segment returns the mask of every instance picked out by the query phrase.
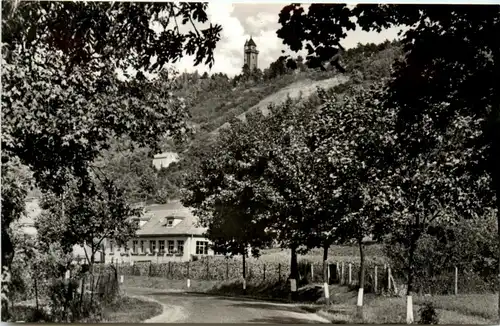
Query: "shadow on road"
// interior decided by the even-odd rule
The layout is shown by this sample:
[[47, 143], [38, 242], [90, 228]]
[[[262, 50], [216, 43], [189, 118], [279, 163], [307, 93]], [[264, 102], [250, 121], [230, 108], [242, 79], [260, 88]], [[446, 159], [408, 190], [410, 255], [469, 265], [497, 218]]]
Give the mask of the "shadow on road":
[[158, 291], [149, 291], [147, 292], [142, 292], [141, 295], [152, 296], [161, 296], [178, 297], [182, 297], [187, 298], [185, 297], [196, 298], [212, 298], [218, 300], [234, 301], [243, 302], [259, 302], [274, 301], [279, 304], [280, 303], [286, 303], [281, 301], [258, 299], [247, 297], [241, 297], [220, 295], [200, 292], [180, 292]]
[[232, 305], [232, 306], [240, 308], [262, 309], [271, 310], [278, 310], [283, 311], [301, 313], [302, 313], [306, 312], [299, 307], [287, 305], [280, 305], [261, 303], [253, 303], [249, 302], [247, 303], [237, 303]]
[[240, 301], [256, 301], [255, 299], [242, 297], [237, 297], [221, 296], [212, 294], [193, 292], [172, 292], [164, 291], [166, 292], [158, 291], [152, 292], [146, 292], [142, 295], [153, 296], [166, 296], [173, 297], [206, 298], [212, 298], [217, 300]]
[[280, 324], [315, 324], [319, 322], [317, 321], [299, 318], [287, 317], [269, 317], [267, 318], [260, 318], [249, 321], [249, 323], [261, 323]]

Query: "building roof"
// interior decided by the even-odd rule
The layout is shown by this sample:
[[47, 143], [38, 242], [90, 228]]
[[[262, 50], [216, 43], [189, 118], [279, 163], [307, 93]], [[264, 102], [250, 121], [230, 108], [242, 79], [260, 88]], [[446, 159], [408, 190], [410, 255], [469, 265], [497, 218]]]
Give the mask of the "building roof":
[[248, 43], [245, 44], [248, 46], [256, 46], [256, 44], [252, 38], [251, 36], [250, 39], [249, 38]]
[[[162, 205], [153, 205], [146, 207], [146, 215], [150, 216], [149, 221], [144, 224], [137, 232], [137, 236], [147, 236], [154, 235], [152, 236], [167, 235], [202, 235], [206, 230], [206, 228], [198, 227], [196, 225], [198, 220], [192, 213], [191, 209], [184, 206], [178, 201], [173, 201]], [[166, 227], [166, 219], [168, 218], [182, 219], [179, 223], [171, 227]]]

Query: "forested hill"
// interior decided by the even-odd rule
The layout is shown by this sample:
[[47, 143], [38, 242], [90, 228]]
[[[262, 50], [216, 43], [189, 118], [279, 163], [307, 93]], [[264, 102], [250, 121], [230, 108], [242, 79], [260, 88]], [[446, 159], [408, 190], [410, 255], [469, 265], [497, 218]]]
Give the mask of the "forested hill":
[[128, 191], [133, 200], [152, 202], [162, 202], [173, 197], [177, 197], [183, 174], [196, 164], [196, 153], [205, 151], [208, 144], [216, 135], [214, 131], [250, 110], [265, 109], [269, 104], [283, 102], [287, 97], [307, 99], [320, 104], [320, 99], [315, 95], [317, 86], [326, 89], [328, 93], [342, 93], [353, 84], [366, 84], [390, 75], [392, 63], [403, 54], [399, 44], [387, 42], [379, 45], [369, 44], [347, 50], [343, 55], [340, 62], [346, 71], [342, 74], [335, 67], [329, 67], [325, 70], [307, 68], [307, 64], [300, 56], [292, 62], [286, 58], [280, 58], [262, 71], [258, 70], [253, 72], [244, 69], [241, 74], [232, 78], [220, 73], [214, 74], [182, 73], [175, 80], [175, 95], [184, 98], [190, 109], [191, 121], [195, 128], [196, 132], [189, 141], [181, 144], [166, 143], [166, 150], [176, 152], [180, 155], [180, 161], [172, 164], [158, 172], [152, 166], [152, 154], [148, 149], [124, 150], [123, 144], [117, 144], [114, 149], [105, 154], [108, 173], [121, 183]]
[[[218, 73], [212, 75], [193, 73], [183, 73], [175, 80], [178, 85], [177, 95], [186, 98], [190, 107], [191, 118], [202, 139], [205, 132], [210, 132], [257, 105], [262, 101], [278, 93], [285, 93], [295, 94], [298, 89], [302, 90], [314, 82], [318, 86], [332, 87], [332, 83], [322, 82], [337, 77], [340, 73], [333, 67], [328, 67], [327, 72], [319, 69], [308, 69], [307, 64], [302, 57], [294, 58], [295, 63], [291, 64], [285, 57], [279, 58], [263, 71], [258, 70], [253, 72], [243, 69], [241, 74], [231, 78], [224, 74]], [[360, 45], [346, 51], [342, 57], [341, 64], [346, 70], [346, 76], [355, 79], [357, 83], [361, 80], [376, 80], [389, 74], [391, 65], [395, 58], [401, 54], [399, 44], [386, 42], [379, 45], [372, 44]], [[302, 96], [308, 96], [307, 92], [303, 92]]]

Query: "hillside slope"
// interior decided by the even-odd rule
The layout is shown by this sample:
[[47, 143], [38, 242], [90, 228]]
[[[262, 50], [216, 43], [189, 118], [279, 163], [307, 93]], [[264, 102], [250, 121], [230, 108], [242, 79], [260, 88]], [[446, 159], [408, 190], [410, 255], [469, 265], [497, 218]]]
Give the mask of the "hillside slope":
[[[289, 92], [288, 88], [306, 87], [309, 83], [330, 79], [336, 76], [336, 71], [328, 71], [324, 72], [311, 70], [283, 75], [271, 80], [263, 80], [256, 82], [247, 82], [234, 87], [224, 80], [218, 82], [225, 84], [226, 88], [208, 89], [204, 92], [201, 92], [191, 98], [191, 106], [190, 111], [192, 118], [192, 122], [198, 127], [198, 131], [202, 133], [209, 133], [235, 118], [242, 115], [251, 108], [260, 105], [260, 102], [266, 98], [275, 94], [281, 94]], [[301, 83], [297, 86], [291, 86], [296, 83]], [[190, 85], [194, 88], [197, 85]], [[197, 81], [201, 84], [203, 81]], [[263, 104], [267, 107], [268, 104]]]
[[[180, 160], [158, 171], [152, 169], [153, 153], [146, 149], [135, 148], [120, 138], [115, 141], [121, 146], [112, 146], [111, 150], [118, 159], [104, 158], [106, 167], [119, 175], [118, 179], [127, 184], [127, 189], [141, 195], [148, 194], [146, 200], [177, 196], [185, 177], [202, 159], [201, 154], [210, 152], [210, 143], [215, 139], [220, 126], [226, 125], [235, 118], [244, 119], [247, 113], [258, 109], [266, 114], [269, 103], [280, 104], [289, 97], [299, 101], [310, 100], [310, 104], [319, 106], [322, 102], [315, 92], [318, 87], [324, 88], [328, 96], [344, 95], [354, 85], [366, 85], [390, 75], [393, 62], [402, 58], [403, 52], [401, 46], [396, 42], [387, 42], [379, 45], [372, 44], [360, 45], [346, 51], [341, 60], [348, 74], [341, 75], [334, 70], [324, 71], [305, 69], [298, 71], [285, 70], [271, 78], [255, 80], [246, 80], [231, 78], [222, 73], [201, 76], [197, 73], [183, 73], [175, 81], [172, 95], [184, 98], [188, 105], [191, 116], [190, 123], [196, 127], [196, 134], [188, 141], [178, 145], [167, 137], [162, 143], [164, 151], [178, 153]], [[124, 150], [130, 151], [130, 156], [120, 159]]]
[[[259, 110], [265, 115], [269, 114], [268, 107], [272, 104], [279, 105], [285, 102], [288, 98], [293, 99], [304, 99], [308, 98], [316, 92], [318, 88], [329, 89], [341, 84], [345, 83], [349, 80], [349, 76], [343, 75], [339, 75], [327, 79], [314, 81], [308, 78], [294, 82], [293, 83], [262, 99], [258, 103], [236, 117], [239, 119], [244, 121], [247, 113], [253, 112]], [[221, 126], [212, 131], [210, 135], [215, 135], [221, 128], [225, 128], [229, 126], [228, 121]]]

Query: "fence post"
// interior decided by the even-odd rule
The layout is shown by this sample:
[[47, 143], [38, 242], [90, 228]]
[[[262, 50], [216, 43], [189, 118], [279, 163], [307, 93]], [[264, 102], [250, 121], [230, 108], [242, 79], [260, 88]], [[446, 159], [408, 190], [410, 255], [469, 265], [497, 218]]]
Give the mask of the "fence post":
[[206, 263], [207, 267], [207, 280], [211, 279], [210, 278], [209, 269], [209, 260], [207, 256], [207, 265]]
[[229, 278], [229, 262], [230, 261], [226, 260], [226, 280], [230, 279]]
[[149, 277], [153, 276], [152, 275], [152, 261], [150, 261], [149, 266]]
[[263, 282], [265, 282], [266, 274], [266, 266], [264, 262], [263, 269]]
[[387, 271], [388, 287], [388, 292], [390, 292], [391, 288], [391, 270], [390, 266], [387, 267]]
[[458, 268], [459, 267], [455, 266], [455, 274], [454, 291], [455, 295], [458, 295]]
[[344, 285], [345, 283], [345, 264], [346, 263], [342, 262], [341, 267], [341, 285]]
[[375, 266], [374, 271], [374, 293], [377, 294], [378, 282], [378, 270], [377, 266]]
[[310, 267], [311, 265], [311, 282], [314, 282], [314, 266], [312, 262], [311, 261]]
[[190, 288], [190, 261], [188, 261], [187, 264], [187, 287]]
[[85, 290], [85, 276], [83, 276], [81, 280], [81, 285], [80, 302], [80, 310], [82, 306], [81, 302], [82, 303]]
[[34, 281], [35, 295], [35, 300], [37, 312], [39, 309], [39, 305], [38, 294], [37, 277], [34, 277]]
[[279, 283], [281, 283], [281, 263], [279, 263], [278, 266], [278, 275]]
[[169, 261], [168, 264], [168, 270], [167, 277], [171, 277], [172, 276], [171, 265], [171, 261]]
[[349, 270], [348, 268], [349, 271], [348, 274], [348, 285], [351, 285], [352, 283], [352, 265], [350, 262], [348, 265]]

